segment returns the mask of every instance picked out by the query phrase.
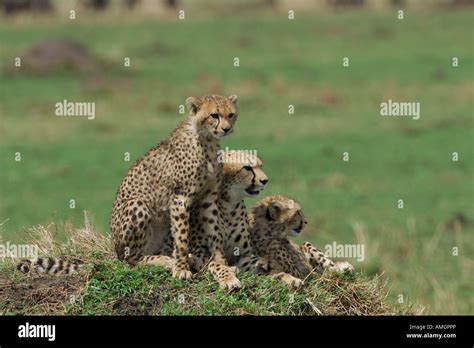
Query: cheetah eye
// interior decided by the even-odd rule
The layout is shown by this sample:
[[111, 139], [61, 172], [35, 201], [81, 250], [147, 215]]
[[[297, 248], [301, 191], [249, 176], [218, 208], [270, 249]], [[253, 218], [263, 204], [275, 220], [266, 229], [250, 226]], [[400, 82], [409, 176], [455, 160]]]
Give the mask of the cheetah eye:
[[212, 113], [210, 116], [215, 119], [218, 119], [219, 118], [219, 114], [217, 113]]
[[250, 170], [248, 171], [252, 170], [252, 167], [250, 166], [244, 166], [245, 171], [246, 170]]
[[231, 113], [227, 116], [230, 118], [234, 118], [236, 115], [237, 114]]

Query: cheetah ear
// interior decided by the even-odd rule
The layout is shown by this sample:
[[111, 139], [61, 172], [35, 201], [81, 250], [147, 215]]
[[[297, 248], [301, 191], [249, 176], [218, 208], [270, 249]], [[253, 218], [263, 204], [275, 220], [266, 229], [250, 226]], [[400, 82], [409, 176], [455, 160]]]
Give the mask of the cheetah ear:
[[277, 220], [283, 208], [282, 204], [279, 202], [272, 202], [268, 207], [267, 213], [268, 217], [272, 220]]
[[234, 93], [233, 95], [231, 95], [227, 98], [234, 104], [236, 104], [237, 100], [237, 97]]
[[186, 99], [186, 105], [191, 114], [191, 115], [195, 115], [198, 112], [202, 105], [202, 101], [200, 98], [191, 96]]

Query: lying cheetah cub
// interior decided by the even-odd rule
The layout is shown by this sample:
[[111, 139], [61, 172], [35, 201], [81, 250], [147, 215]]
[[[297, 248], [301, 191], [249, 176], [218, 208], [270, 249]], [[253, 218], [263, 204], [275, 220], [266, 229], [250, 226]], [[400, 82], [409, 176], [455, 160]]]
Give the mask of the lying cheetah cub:
[[[125, 176], [117, 192], [111, 215], [110, 226], [118, 258], [126, 261], [132, 265], [139, 264], [161, 264], [169, 262], [157, 254], [170, 228], [174, 242], [174, 251], [173, 276], [183, 280], [192, 276], [188, 263], [190, 232], [190, 208], [198, 201], [204, 208], [199, 211], [204, 233], [209, 236], [219, 233], [220, 224], [212, 212], [217, 209], [216, 200], [221, 178], [222, 164], [218, 162], [219, 140], [231, 133], [237, 117], [236, 96], [225, 97], [217, 95], [201, 97], [190, 97], [185, 101], [190, 114], [171, 134], [168, 138], [153, 148], [133, 165]], [[211, 248], [214, 264], [222, 269], [227, 267], [224, 254], [224, 246], [222, 241], [213, 238]]]
[[336, 271], [353, 271], [353, 267], [347, 262], [334, 262], [328, 258], [320, 251], [307, 242], [300, 247], [288, 239], [289, 236], [299, 235], [307, 223], [300, 204], [294, 200], [282, 195], [277, 195], [264, 198], [251, 207], [249, 214], [249, 230], [253, 249], [258, 256], [267, 258], [270, 262], [271, 275], [292, 287], [296, 288], [302, 285], [302, 280], [314, 269], [322, 269], [326, 268]]

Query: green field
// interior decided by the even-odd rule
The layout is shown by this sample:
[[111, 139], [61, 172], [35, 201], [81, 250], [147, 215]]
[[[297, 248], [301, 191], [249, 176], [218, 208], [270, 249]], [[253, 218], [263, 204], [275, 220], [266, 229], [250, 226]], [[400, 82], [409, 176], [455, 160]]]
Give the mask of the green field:
[[[365, 245], [365, 261], [351, 263], [368, 274], [384, 273], [391, 287], [391, 302], [404, 298], [427, 307], [427, 313], [474, 313], [473, 283], [474, 261], [473, 105], [474, 91], [473, 10], [408, 13], [402, 22], [391, 12], [376, 13], [365, 11], [299, 13], [296, 20], [289, 21], [285, 12], [258, 11], [195, 16], [189, 10], [186, 21], [120, 18], [63, 20], [0, 21], [0, 61], [5, 65], [40, 40], [53, 37], [67, 37], [81, 42], [106, 65], [92, 73], [2, 74], [0, 82], [0, 218], [4, 239], [14, 242], [21, 241], [23, 228], [55, 221], [81, 222], [83, 209], [95, 214], [94, 225], [106, 232], [114, 194], [129, 165], [161, 140], [184, 118], [177, 110], [188, 96], [212, 93], [239, 95], [240, 111], [234, 134], [221, 145], [236, 149], [257, 149], [270, 180], [265, 194], [283, 193], [301, 201], [309, 223], [300, 241], [309, 240], [322, 248], [332, 242]], [[402, 117], [380, 117], [379, 104], [388, 100], [421, 102], [421, 120]], [[54, 116], [54, 104], [63, 100], [96, 102], [96, 119]], [[460, 213], [465, 219], [449, 227], [449, 222]], [[123, 57], [131, 57], [131, 68], [123, 67]], [[343, 56], [350, 58], [350, 67], [342, 67]], [[459, 57], [459, 67], [452, 67], [452, 57]], [[452, 152], [459, 152], [459, 162], [452, 161]], [[404, 199], [404, 209], [397, 209], [397, 200]], [[131, 153], [131, 162], [124, 161], [124, 152]], [[343, 152], [349, 152], [350, 161], [343, 161]], [[21, 152], [21, 162], [14, 161], [16, 152]], [[240, 67], [234, 67], [234, 57], [240, 58]], [[289, 104], [294, 105], [295, 114], [288, 114]], [[70, 199], [77, 201], [74, 210], [69, 207]], [[458, 247], [459, 255], [453, 256], [453, 247]]]

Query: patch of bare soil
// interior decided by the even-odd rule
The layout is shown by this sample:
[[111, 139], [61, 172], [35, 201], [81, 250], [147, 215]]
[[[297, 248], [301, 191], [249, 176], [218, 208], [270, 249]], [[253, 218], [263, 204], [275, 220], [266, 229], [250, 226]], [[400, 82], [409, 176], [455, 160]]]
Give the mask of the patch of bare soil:
[[46, 276], [34, 277], [26, 277], [22, 283], [9, 281], [0, 284], [0, 314], [5, 314], [26, 315], [38, 313], [45, 315], [55, 315], [64, 314], [64, 309], [65, 305], [70, 304], [79, 299], [82, 291], [87, 282], [87, 277], [83, 275], [71, 275], [73, 276], [57, 277]]
[[163, 297], [158, 293], [154, 293], [149, 295], [148, 299], [141, 299], [135, 298], [131, 296], [123, 297], [116, 300], [112, 307], [114, 314], [121, 315], [160, 315], [163, 303]]

